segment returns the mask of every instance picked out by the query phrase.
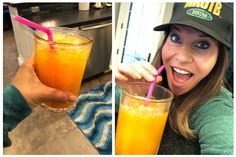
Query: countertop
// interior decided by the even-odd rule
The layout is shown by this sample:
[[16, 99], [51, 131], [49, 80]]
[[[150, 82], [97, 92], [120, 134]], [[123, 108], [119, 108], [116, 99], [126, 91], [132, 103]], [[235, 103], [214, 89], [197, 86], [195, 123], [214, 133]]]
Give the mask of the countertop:
[[89, 141], [82, 132], [71, 119], [66, 113], [56, 113], [50, 112], [46, 110], [40, 106], [37, 106], [31, 114], [31, 115], [21, 122], [13, 131], [8, 134], [12, 142], [12, 146], [6, 148], [5, 147], [3, 151], [5, 155], [9, 154], [14, 155], [22, 155], [24, 154], [31, 155], [77, 155], [81, 154], [86, 155], [98, 155], [99, 153], [95, 148]]
[[[90, 6], [90, 9], [85, 11], [77, 10], [79, 9], [68, 10], [57, 12], [41, 14], [22, 16], [25, 18], [32, 21], [44, 26], [49, 27], [76, 27], [89, 24], [101, 22], [105, 21], [112, 20], [112, 7], [104, 7], [100, 9], [94, 8]], [[17, 8], [17, 4], [14, 4], [9, 6], [13, 7]]]

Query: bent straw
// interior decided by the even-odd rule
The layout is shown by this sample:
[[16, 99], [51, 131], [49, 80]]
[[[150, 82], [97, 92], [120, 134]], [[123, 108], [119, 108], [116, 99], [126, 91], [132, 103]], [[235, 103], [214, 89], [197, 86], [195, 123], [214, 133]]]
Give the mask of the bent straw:
[[20, 16], [16, 16], [14, 17], [16, 21], [26, 25], [33, 28], [40, 30], [46, 33], [48, 37], [48, 39], [50, 42], [50, 48], [53, 49], [54, 49], [53, 42], [53, 38], [52, 33], [50, 29], [46, 27], [44, 27], [38, 24], [28, 20]]
[[[146, 97], [148, 99], [150, 99], [152, 95], [153, 90], [156, 83], [157, 76], [164, 70], [165, 66], [163, 65], [157, 70], [157, 74], [154, 76], [154, 79], [151, 84], [149, 88], [148, 93]], [[147, 105], [149, 101], [147, 101], [149, 100], [145, 101], [145, 105]]]

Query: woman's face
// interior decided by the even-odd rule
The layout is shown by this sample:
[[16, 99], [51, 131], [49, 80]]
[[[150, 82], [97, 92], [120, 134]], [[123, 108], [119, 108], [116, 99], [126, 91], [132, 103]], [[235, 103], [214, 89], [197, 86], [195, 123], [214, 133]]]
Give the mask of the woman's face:
[[172, 26], [168, 37], [162, 49], [162, 59], [164, 64], [166, 68], [168, 84], [171, 91], [176, 95], [181, 95], [186, 93], [192, 89], [203, 79], [208, 75], [213, 68], [216, 63], [218, 55], [218, 42], [214, 39], [206, 34], [199, 31], [193, 28], [185, 26], [179, 25]]

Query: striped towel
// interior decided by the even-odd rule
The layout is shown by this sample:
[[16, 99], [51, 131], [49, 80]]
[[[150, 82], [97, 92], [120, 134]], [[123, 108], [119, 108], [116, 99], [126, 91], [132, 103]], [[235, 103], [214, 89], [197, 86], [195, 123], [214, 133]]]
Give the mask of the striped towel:
[[112, 94], [112, 84], [113, 83], [109, 82], [107, 83], [99, 86], [86, 92], [80, 94], [77, 101], [76, 107], [68, 113], [68, 114], [85, 135], [90, 141], [97, 149], [100, 154], [109, 155], [113, 154], [112, 153], [112, 98], [111, 100]]

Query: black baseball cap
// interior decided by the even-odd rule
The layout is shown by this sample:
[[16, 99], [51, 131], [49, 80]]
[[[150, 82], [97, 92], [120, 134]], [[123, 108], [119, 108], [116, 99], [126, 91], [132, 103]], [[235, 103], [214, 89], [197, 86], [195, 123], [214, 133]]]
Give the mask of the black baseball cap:
[[169, 23], [163, 24], [155, 27], [154, 30], [157, 31], [165, 31], [169, 29], [171, 25], [179, 24], [182, 25], [186, 25], [192, 27], [201, 31], [211, 36], [228, 47], [229, 48], [231, 47], [231, 43], [230, 39], [233, 32], [233, 8], [226, 3], [218, 2], [187, 2], [185, 3], [175, 3], [174, 6], [171, 19]]

